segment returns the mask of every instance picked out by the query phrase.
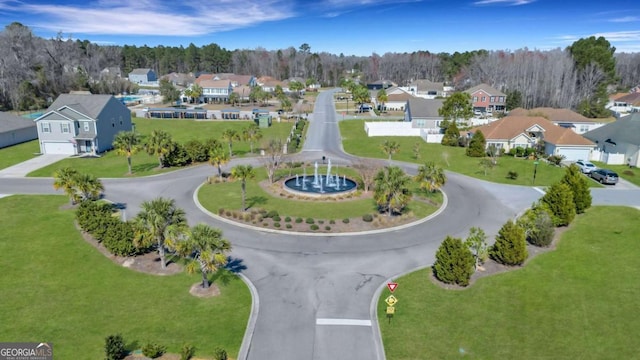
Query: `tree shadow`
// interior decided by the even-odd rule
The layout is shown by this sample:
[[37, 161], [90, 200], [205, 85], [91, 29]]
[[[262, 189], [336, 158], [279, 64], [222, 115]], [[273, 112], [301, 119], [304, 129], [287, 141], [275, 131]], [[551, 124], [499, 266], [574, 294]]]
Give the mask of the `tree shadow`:
[[136, 164], [132, 165], [132, 173], [148, 172], [159, 168], [159, 166], [157, 162], [152, 162], [154, 163], [150, 163]]
[[113, 203], [112, 205], [113, 209], [120, 210], [126, 210], [127, 208], [127, 207], [126, 203]]
[[247, 209], [251, 208], [257, 205], [262, 205], [266, 204], [267, 200], [268, 199], [264, 196], [253, 196], [246, 199], [247, 201]]
[[125, 344], [125, 350], [129, 353], [133, 353], [135, 350], [140, 349], [140, 344], [138, 340], [135, 340], [131, 342]]
[[228, 257], [227, 258], [227, 263], [224, 268], [229, 271], [233, 273], [239, 273], [247, 269], [246, 265], [244, 265], [243, 260], [239, 258], [233, 258], [230, 256]]

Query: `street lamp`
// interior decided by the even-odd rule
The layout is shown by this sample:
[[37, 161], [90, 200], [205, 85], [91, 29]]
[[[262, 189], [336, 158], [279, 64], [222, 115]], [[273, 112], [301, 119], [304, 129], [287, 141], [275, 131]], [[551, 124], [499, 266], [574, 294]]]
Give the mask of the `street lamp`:
[[537, 167], [539, 163], [540, 162], [536, 160], [532, 163], [534, 164], [533, 181], [532, 184], [535, 184], [536, 175], [537, 171]]

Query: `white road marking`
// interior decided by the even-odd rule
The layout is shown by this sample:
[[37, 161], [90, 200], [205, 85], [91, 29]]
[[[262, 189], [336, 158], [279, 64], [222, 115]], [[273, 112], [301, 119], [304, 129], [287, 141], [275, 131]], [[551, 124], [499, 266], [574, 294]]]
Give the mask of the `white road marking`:
[[348, 319], [335, 319], [321, 318], [316, 319], [316, 325], [328, 325], [351, 326], [372, 326], [371, 322], [370, 320]]
[[320, 152], [325, 150], [322, 149], [304, 149], [301, 151], [306, 152]]
[[533, 189], [544, 195], [547, 193], [543, 190], [537, 187], [533, 187]]

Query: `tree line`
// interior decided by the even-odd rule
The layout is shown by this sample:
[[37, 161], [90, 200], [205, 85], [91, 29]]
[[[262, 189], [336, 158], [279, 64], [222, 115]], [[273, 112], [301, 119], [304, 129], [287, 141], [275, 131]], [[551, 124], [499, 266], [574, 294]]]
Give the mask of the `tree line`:
[[428, 51], [376, 54], [361, 56], [313, 52], [309, 44], [274, 50], [261, 48], [228, 50], [213, 43], [198, 47], [193, 44], [186, 46], [100, 46], [91, 42], [66, 38], [61, 33], [52, 39], [44, 39], [34, 35], [28, 27], [15, 22], [6, 26], [0, 35], [0, 108], [5, 109], [27, 110], [46, 107], [57, 95], [73, 90], [90, 90], [95, 93], [116, 93], [133, 90], [132, 85], [117, 77], [101, 75], [101, 70], [110, 67], [120, 68], [123, 78], [134, 68], [150, 68], [160, 75], [176, 72], [198, 72], [249, 74], [257, 76], [270, 76], [280, 80], [296, 77], [316, 79], [324, 86], [339, 86], [347, 73], [363, 82], [389, 80], [404, 86], [413, 80], [422, 79], [452, 84], [458, 91], [485, 82], [504, 92], [516, 92], [522, 96], [522, 105], [526, 107], [549, 106], [581, 109], [585, 113], [600, 115], [603, 94], [616, 88], [624, 90], [640, 84], [640, 53], [615, 54], [615, 49], [603, 38], [580, 39], [566, 49], [540, 50], [490, 51], [482, 50], [448, 53], [433, 53]]

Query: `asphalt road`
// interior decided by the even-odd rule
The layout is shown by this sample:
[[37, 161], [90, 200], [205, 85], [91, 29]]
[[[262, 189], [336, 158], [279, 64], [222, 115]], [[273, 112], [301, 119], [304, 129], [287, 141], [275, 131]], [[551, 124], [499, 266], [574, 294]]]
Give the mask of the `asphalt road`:
[[[206, 178], [214, 173], [213, 167], [204, 165], [152, 177], [129, 179], [104, 179], [106, 198], [123, 205], [128, 218], [136, 215], [142, 202], [160, 196], [172, 198], [186, 211], [190, 224], [203, 222], [222, 229], [233, 245], [234, 264], [251, 282], [257, 290], [258, 310], [239, 358], [256, 359], [309, 359], [320, 360], [347, 359], [358, 360], [385, 359], [377, 328], [374, 297], [388, 279], [431, 264], [437, 248], [446, 235], [465, 237], [472, 226], [482, 227], [492, 239], [505, 221], [522, 212], [543, 194], [535, 188], [490, 183], [449, 172], [445, 189], [448, 205], [434, 218], [419, 225], [392, 231], [364, 235], [322, 236], [283, 234], [239, 227], [212, 217], [201, 211], [194, 201], [194, 191]], [[320, 160], [323, 154], [337, 164], [349, 163], [355, 158], [342, 152], [336, 113], [333, 105], [331, 92], [323, 92], [318, 95], [303, 151], [295, 157], [309, 161]], [[52, 179], [8, 179], [0, 179], [0, 194], [56, 194], [51, 185]], [[592, 189], [594, 204], [640, 206], [640, 189], [614, 190], [608, 189]], [[257, 164], [256, 160], [233, 160], [225, 166], [226, 171], [241, 161]], [[411, 173], [415, 172], [416, 165], [396, 163]], [[210, 322], [215, 325], [215, 313]]]

